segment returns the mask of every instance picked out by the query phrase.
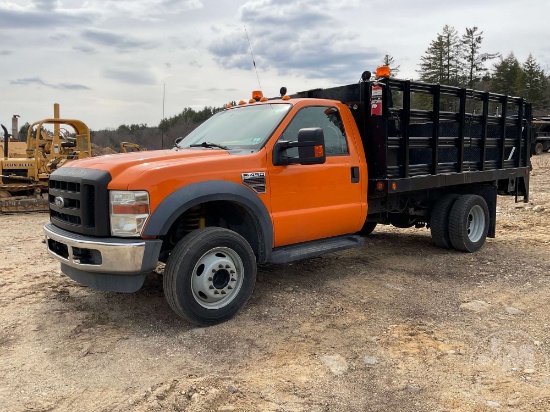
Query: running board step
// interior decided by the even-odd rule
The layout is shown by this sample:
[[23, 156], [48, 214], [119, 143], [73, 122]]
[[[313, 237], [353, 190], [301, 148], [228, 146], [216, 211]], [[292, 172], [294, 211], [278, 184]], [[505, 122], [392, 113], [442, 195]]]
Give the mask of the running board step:
[[344, 235], [346, 236], [341, 236], [297, 244], [274, 249], [269, 260], [270, 263], [286, 263], [294, 261], [318, 256], [326, 253], [330, 253], [362, 246], [365, 241], [363, 237], [352, 235]]

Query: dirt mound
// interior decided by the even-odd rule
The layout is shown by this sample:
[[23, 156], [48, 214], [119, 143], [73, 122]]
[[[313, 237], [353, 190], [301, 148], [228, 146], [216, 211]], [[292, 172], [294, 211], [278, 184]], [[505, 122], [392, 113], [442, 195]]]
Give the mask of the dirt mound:
[[97, 145], [92, 143], [92, 155], [94, 156], [98, 156], [112, 154], [118, 153], [117, 151], [109, 147], [101, 147]]

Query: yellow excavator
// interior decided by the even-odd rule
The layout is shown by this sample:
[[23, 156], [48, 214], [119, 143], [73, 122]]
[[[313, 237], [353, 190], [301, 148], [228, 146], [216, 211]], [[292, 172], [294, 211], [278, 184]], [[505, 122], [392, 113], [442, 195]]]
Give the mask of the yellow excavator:
[[40, 211], [47, 211], [49, 203], [47, 197], [49, 176], [52, 172], [70, 161], [92, 156], [91, 147], [90, 130], [81, 120], [63, 119], [59, 117], [59, 105], [54, 103], [54, 117], [38, 121], [29, 126], [24, 154], [17, 142], [10, 142], [10, 136], [4, 125], [3, 157], [0, 161], [1, 170], [0, 193], [0, 213], [10, 213]]

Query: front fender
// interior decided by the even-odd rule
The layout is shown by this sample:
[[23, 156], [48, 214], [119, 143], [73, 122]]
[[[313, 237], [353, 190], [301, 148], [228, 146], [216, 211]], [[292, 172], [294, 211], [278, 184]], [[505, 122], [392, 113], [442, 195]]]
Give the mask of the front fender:
[[212, 201], [231, 201], [242, 204], [256, 217], [260, 227], [265, 255], [259, 260], [268, 261], [273, 245], [273, 228], [270, 214], [263, 203], [256, 194], [249, 189], [236, 183], [227, 181], [210, 180], [187, 185], [173, 192], [161, 202], [150, 217], [141, 236], [159, 236], [166, 235], [174, 222], [188, 209], [199, 204]]

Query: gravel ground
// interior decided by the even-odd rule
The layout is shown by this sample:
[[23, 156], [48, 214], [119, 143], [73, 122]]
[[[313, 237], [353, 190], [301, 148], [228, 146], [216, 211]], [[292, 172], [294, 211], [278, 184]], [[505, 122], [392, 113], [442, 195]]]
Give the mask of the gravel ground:
[[0, 374], [0, 403], [5, 411], [389, 411], [550, 411], [550, 404], [550, 153], [534, 157], [529, 204], [515, 204], [512, 198], [499, 198], [496, 239], [489, 239], [481, 251], [469, 255], [433, 247], [428, 230], [377, 228], [362, 248], [286, 265], [260, 267], [255, 293], [245, 309], [235, 319], [218, 326], [200, 329], [174, 316], [163, 297], [161, 273], [152, 273], [138, 294], [102, 293], [79, 285], [60, 274], [58, 264], [49, 257], [42, 242], [41, 227], [47, 219], [47, 214], [0, 215]]

